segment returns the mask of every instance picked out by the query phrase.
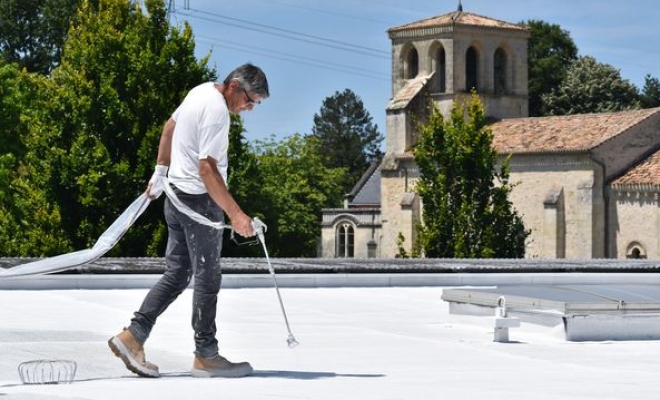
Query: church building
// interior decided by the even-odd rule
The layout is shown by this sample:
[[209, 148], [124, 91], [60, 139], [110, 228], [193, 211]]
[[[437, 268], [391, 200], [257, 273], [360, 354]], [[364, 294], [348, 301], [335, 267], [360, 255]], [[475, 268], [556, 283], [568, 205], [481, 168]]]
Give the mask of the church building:
[[460, 5], [457, 11], [392, 28], [387, 31], [392, 44], [392, 96], [386, 110], [386, 149], [383, 161], [372, 166], [346, 197], [343, 209], [323, 209], [320, 257], [379, 258], [397, 257], [401, 249], [409, 253], [416, 238], [416, 227], [421, 221], [423, 206], [414, 186], [419, 174], [412, 152], [417, 123], [425, 119], [426, 105], [430, 97], [444, 115], [448, 115], [455, 101], [469, 98], [471, 89], [475, 88], [484, 105], [494, 135], [493, 146], [501, 157], [510, 156], [511, 182], [515, 184], [510, 200], [531, 233], [526, 244], [526, 258], [593, 258], [660, 257], [660, 152], [660, 108], [614, 113], [528, 118], [528, 41], [531, 33], [525, 27], [463, 11]]

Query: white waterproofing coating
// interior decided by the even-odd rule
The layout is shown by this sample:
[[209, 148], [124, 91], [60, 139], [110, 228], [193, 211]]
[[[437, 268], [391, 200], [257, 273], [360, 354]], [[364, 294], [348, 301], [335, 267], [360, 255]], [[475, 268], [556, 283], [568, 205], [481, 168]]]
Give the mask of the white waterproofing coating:
[[220, 222], [215, 222], [211, 221], [207, 218], [197, 213], [180, 201], [169, 184], [164, 184], [164, 190], [167, 196], [175, 207], [181, 212], [189, 217], [196, 222], [205, 225], [218, 229], [232, 228], [230, 226]]
[[[97, 240], [92, 248], [60, 255], [31, 262], [0, 271], [0, 278], [60, 272], [75, 267], [94, 261], [114, 247], [142, 213], [146, 210], [151, 201], [144, 192], [129, 206]], [[231, 228], [231, 226], [209, 220], [191, 209], [181, 202], [168, 184], [164, 185], [166, 194], [174, 206], [180, 211], [199, 223], [213, 227], [217, 229]]]

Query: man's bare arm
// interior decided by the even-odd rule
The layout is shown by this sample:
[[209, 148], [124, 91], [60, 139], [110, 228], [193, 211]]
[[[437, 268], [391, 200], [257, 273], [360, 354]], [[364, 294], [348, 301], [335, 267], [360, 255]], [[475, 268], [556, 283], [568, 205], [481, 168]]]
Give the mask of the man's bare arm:
[[217, 169], [217, 161], [210, 157], [200, 161], [199, 173], [211, 198], [215, 201], [228, 216], [236, 233], [242, 236], [247, 237], [253, 235], [252, 223], [252, 219], [244, 213], [229, 191], [223, 178]]
[[171, 153], [172, 141], [174, 130], [176, 123], [173, 118], [169, 118], [165, 124], [162, 131], [159, 144], [157, 159], [157, 165], [165, 165], [169, 166], [170, 162]]

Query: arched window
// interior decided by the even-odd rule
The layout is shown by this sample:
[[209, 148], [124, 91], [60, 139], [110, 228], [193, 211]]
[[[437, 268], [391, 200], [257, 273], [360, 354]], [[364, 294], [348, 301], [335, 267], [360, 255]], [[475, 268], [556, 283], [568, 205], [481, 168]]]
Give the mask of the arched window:
[[337, 252], [336, 257], [345, 258], [354, 258], [354, 229], [352, 225], [348, 223], [342, 223], [337, 226], [336, 240], [337, 238]]
[[444, 48], [440, 47], [436, 53], [435, 62], [435, 76], [436, 84], [439, 92], [442, 93], [446, 92], [446, 53]]
[[494, 91], [495, 95], [500, 95], [505, 94], [507, 90], [506, 83], [506, 67], [507, 63], [506, 54], [503, 49], [499, 48], [495, 51], [494, 58], [494, 77]]
[[406, 61], [406, 70], [405, 79], [412, 79], [416, 77], [419, 71], [419, 59], [417, 50], [413, 47], [408, 50]]
[[478, 56], [477, 52], [474, 47], [470, 47], [467, 51], [466, 56], [465, 69], [466, 85], [465, 89], [469, 92], [473, 89], [478, 89], [477, 73], [478, 71]]

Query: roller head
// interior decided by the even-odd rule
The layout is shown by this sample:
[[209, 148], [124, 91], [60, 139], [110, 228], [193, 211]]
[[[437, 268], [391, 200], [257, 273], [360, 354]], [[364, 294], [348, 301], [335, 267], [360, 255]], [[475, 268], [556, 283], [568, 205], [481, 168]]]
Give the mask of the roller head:
[[289, 348], [294, 348], [299, 345], [299, 343], [292, 334], [289, 334], [289, 335], [287, 339], [287, 344]]

